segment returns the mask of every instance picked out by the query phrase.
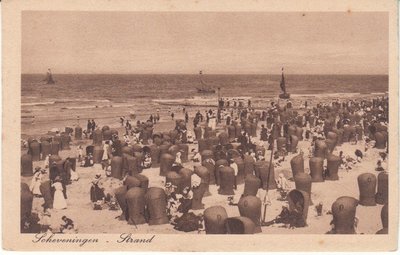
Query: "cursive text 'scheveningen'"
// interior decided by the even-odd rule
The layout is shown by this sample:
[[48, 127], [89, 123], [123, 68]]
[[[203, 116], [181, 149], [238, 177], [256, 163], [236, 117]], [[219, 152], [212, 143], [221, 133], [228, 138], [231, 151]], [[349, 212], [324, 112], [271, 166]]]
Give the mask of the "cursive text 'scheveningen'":
[[71, 238], [55, 238], [55, 234], [48, 235], [47, 233], [38, 233], [40, 234], [36, 234], [33, 240], [32, 239], [33, 243], [70, 243], [77, 244], [81, 247], [88, 243], [98, 243], [99, 241], [98, 239], [94, 238], [93, 239], [87, 238], [77, 238], [79, 237]]

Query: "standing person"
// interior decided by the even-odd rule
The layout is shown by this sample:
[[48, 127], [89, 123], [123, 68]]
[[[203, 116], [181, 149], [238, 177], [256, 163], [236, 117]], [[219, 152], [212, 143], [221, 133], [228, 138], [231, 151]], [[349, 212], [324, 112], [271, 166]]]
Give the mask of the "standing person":
[[92, 119], [91, 124], [92, 131], [93, 133], [96, 127], [96, 124], [94, 120], [95, 119]]
[[174, 120], [174, 113], [172, 111], [171, 116], [172, 120]]
[[83, 150], [82, 145], [79, 145], [77, 148], [77, 152], [78, 162], [81, 162], [83, 158], [83, 152], [84, 154]]
[[189, 116], [187, 112], [185, 114], [185, 123], [188, 123], [189, 119]]
[[120, 140], [119, 140], [117, 135], [114, 135], [112, 139], [112, 145], [111, 143], [112, 149], [112, 155], [115, 156], [122, 156], [122, 144]]
[[129, 123], [130, 125], [129, 120], [126, 120], [125, 126], [126, 134], [127, 135], [129, 135]]
[[92, 123], [88, 118], [87, 127], [87, 133], [89, 134], [91, 132], [92, 128]]
[[231, 159], [230, 166], [234, 171], [234, 176], [235, 174], [234, 181], [234, 189], [237, 190], [237, 180], [238, 170], [238, 166], [234, 160], [235, 159]]
[[53, 207], [55, 209], [65, 209], [67, 208], [67, 204], [63, 194], [63, 189], [61, 181], [63, 181], [62, 180], [58, 175], [55, 179], [53, 184], [52, 185], [52, 186], [55, 190], [54, 196]]
[[53, 183], [55, 179], [59, 174], [58, 171], [58, 168], [56, 162], [53, 162], [51, 166], [50, 165], [49, 178]]
[[231, 116], [228, 115], [226, 119], [226, 124], [228, 127], [231, 123]]
[[105, 141], [103, 145], [103, 149], [102, 162], [102, 166], [103, 170], [108, 168], [106, 167], [108, 167], [110, 162], [109, 162], [111, 154], [111, 147], [109, 143], [109, 141]]
[[77, 172], [76, 171], [76, 170], [71, 169], [71, 173], [70, 178], [71, 181], [77, 181], [79, 180], [79, 176]]
[[101, 174], [96, 174], [95, 178], [92, 182], [92, 185], [90, 189], [90, 198], [91, 202], [95, 203], [99, 201], [102, 201], [105, 196], [104, 191], [104, 189], [99, 186], [100, 178], [101, 178]]
[[69, 158], [67, 158], [64, 163], [63, 165], [63, 169], [60, 173], [59, 171], [59, 177], [61, 177], [61, 182], [63, 190], [62, 189], [64, 197], [66, 200], [67, 198], [67, 192], [66, 187], [70, 182], [70, 173], [72, 166], [71, 161], [70, 163]]
[[242, 134], [238, 137], [238, 141], [245, 150], [246, 152], [247, 150], [248, 142], [248, 138], [246, 132], [242, 131]]
[[40, 186], [42, 182], [42, 179], [44, 172], [40, 167], [36, 167], [35, 170], [33, 177], [31, 181], [30, 189], [34, 196], [39, 197], [41, 197]]
[[122, 126], [124, 126], [125, 119], [122, 115], [120, 118], [121, 127]]
[[283, 126], [283, 133], [286, 138], [288, 135], [288, 131], [289, 125], [287, 121], [286, 121]]
[[155, 114], [153, 114], [153, 123], [156, 124], [157, 122], [157, 115]]
[[264, 125], [261, 125], [261, 132], [260, 136], [261, 134], [260, 140], [263, 141], [267, 141], [268, 139], [268, 132]]
[[45, 157], [44, 164], [45, 169], [49, 168], [49, 162], [51, 154], [49, 154]]
[[160, 120], [160, 118], [159, 111], [161, 110], [157, 109], [157, 115], [156, 113], [157, 122], [161, 121]]
[[193, 126], [196, 127], [197, 127], [197, 126], [199, 122], [199, 116], [198, 118], [197, 114], [193, 120]]

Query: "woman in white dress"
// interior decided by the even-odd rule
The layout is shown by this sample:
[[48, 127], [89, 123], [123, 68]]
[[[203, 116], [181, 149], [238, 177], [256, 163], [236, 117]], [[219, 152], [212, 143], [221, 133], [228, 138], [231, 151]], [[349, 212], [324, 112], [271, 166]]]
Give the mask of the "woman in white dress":
[[109, 166], [110, 162], [111, 146], [109, 145], [109, 141], [105, 141], [103, 145], [103, 149], [102, 162], [102, 166], [103, 170], [108, 168], [107, 167]]
[[102, 159], [103, 161], [107, 161], [109, 160], [110, 150], [111, 152], [110, 146], [108, 141], [105, 141], [103, 147], [103, 154]]
[[79, 176], [77, 172], [72, 169], [71, 170], [71, 181], [78, 181], [79, 180]]
[[64, 197], [63, 193], [63, 189], [61, 181], [61, 179], [58, 175], [55, 179], [53, 184], [52, 185], [52, 186], [55, 190], [54, 196], [53, 207], [55, 209], [66, 209], [67, 207], [67, 203]]
[[35, 170], [33, 177], [31, 182], [30, 189], [34, 196], [38, 197], [41, 196], [40, 187], [42, 180], [43, 175], [43, 171], [40, 167], [36, 167]]

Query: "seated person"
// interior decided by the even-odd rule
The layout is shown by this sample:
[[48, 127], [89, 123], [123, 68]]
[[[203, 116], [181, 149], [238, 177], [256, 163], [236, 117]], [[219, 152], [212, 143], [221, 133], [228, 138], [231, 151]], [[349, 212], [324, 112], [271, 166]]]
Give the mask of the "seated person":
[[377, 171], [384, 171], [385, 170], [382, 165], [382, 161], [380, 160], [378, 160], [377, 163], [377, 167], [374, 169]]
[[198, 152], [194, 150], [196, 149], [192, 149], [192, 150], [191, 152], [195, 154], [193, 155], [191, 160], [194, 162], [201, 162], [201, 154]]
[[93, 157], [91, 153], [88, 153], [90, 154], [85, 157], [83, 162], [84, 162], [83, 168], [84, 167], [90, 167], [94, 165], [94, 162]]
[[150, 153], [145, 153], [142, 164], [143, 168], [145, 168], [146, 169], [151, 167], [152, 163], [152, 161]]
[[67, 216], [63, 216], [62, 219], [64, 222], [65, 223], [61, 225], [61, 229], [62, 233], [67, 233], [65, 234], [71, 233], [75, 233], [76, 231], [76, 227], [74, 223], [71, 219], [66, 217]]
[[182, 155], [181, 151], [179, 151], [176, 153], [175, 162], [174, 161], [173, 166], [182, 166], [181, 153]]

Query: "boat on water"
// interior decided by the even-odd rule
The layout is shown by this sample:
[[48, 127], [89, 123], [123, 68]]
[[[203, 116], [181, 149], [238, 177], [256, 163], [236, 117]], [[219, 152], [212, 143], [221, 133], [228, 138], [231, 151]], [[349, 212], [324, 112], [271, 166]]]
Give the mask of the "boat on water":
[[44, 80], [46, 83], [47, 84], [55, 84], [55, 82], [52, 75], [50, 67], [47, 72], [46, 79]]
[[283, 93], [279, 94], [279, 98], [284, 99], [288, 99], [290, 98], [290, 94], [286, 92], [286, 87], [284, 75], [284, 69], [282, 66], [282, 74], [281, 78], [280, 87], [282, 91], [282, 92]]
[[202, 85], [202, 87], [198, 87], [196, 88], [198, 93], [207, 94], [215, 94], [216, 92], [217, 91], [206, 84], [204, 82], [202, 79], [202, 71], [199, 71], [200, 82]]

